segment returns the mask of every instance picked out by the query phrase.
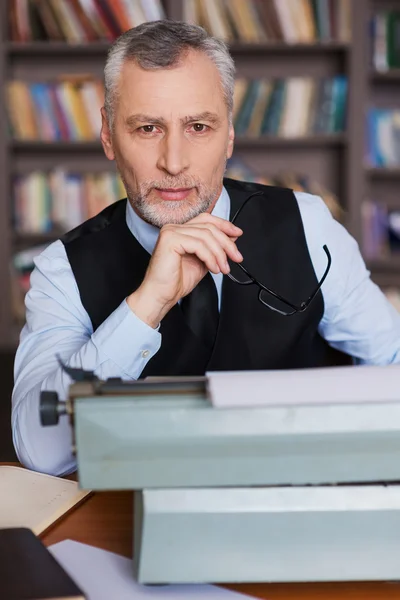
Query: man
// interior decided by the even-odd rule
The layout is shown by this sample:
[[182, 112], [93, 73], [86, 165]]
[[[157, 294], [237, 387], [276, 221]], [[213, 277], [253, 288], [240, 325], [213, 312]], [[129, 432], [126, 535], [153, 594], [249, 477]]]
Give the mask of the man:
[[370, 279], [355, 242], [334, 219], [320, 198], [291, 190], [223, 180], [223, 175], [234, 144], [232, 121], [234, 65], [223, 43], [208, 36], [201, 28], [169, 20], [144, 24], [123, 34], [112, 47], [105, 69], [106, 101], [102, 113], [101, 139], [106, 156], [115, 161], [129, 196], [52, 244], [37, 259], [26, 300], [27, 318], [16, 357], [12, 415], [13, 439], [19, 459], [30, 468], [59, 475], [74, 469], [69, 424], [65, 418], [53, 429], [39, 426], [39, 396], [42, 389], [56, 390], [65, 398], [71, 379], [58, 367], [57, 354], [69, 365], [96, 371], [99, 378], [118, 377], [129, 380], [150, 375], [202, 374], [207, 370], [294, 368], [340, 364], [339, 350], [366, 364], [387, 364], [400, 361], [400, 317]]

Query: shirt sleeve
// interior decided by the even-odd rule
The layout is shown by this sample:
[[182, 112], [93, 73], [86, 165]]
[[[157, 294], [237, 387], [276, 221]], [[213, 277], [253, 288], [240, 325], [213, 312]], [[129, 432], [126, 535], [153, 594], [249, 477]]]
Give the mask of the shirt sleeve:
[[303, 223], [308, 248], [317, 278], [321, 279], [327, 265], [327, 259], [322, 245], [327, 245], [332, 258], [331, 268], [321, 289], [324, 302], [324, 314], [319, 326], [319, 332], [330, 345], [352, 356], [357, 364], [384, 365], [400, 362], [400, 315], [389, 302], [381, 290], [371, 279], [355, 239], [350, 235], [344, 227], [335, 220], [321, 198], [306, 193], [295, 193], [298, 203]]
[[81, 302], [77, 285], [61, 241], [57, 241], [35, 259], [35, 268], [31, 276], [31, 287], [26, 296], [26, 324], [22, 330], [14, 368], [14, 387], [12, 401], [12, 429], [14, 446], [19, 460], [29, 468], [58, 476], [74, 470], [76, 465], [71, 449], [71, 429], [67, 417], [62, 417], [57, 426], [42, 427], [39, 418], [39, 400], [41, 390], [55, 390], [63, 401], [66, 397], [72, 379], [58, 366], [57, 355], [68, 365], [94, 371], [99, 378], [120, 377], [126, 381], [138, 378], [148, 362], [159, 350], [161, 343], [161, 334], [143, 322], [133, 314], [125, 299], [94, 333], [90, 319]]

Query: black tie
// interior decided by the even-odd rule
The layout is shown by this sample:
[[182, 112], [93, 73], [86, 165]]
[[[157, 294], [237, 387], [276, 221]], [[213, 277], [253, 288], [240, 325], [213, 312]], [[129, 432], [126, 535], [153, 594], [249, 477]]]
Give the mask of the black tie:
[[209, 349], [213, 348], [217, 330], [219, 317], [217, 292], [215, 284], [210, 272], [207, 273], [194, 289], [186, 296], [181, 300], [181, 308], [187, 323], [195, 334]]

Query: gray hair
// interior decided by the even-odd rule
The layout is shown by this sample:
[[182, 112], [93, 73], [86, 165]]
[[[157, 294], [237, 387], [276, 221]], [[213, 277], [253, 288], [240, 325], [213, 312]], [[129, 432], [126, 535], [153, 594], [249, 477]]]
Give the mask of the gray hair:
[[114, 110], [118, 80], [125, 61], [133, 60], [143, 69], [158, 69], [176, 66], [184, 55], [191, 49], [203, 52], [213, 61], [219, 71], [224, 97], [227, 106], [230, 123], [232, 119], [233, 99], [235, 76], [235, 68], [233, 60], [225, 43], [209, 35], [202, 27], [178, 21], [161, 20], [144, 23], [127, 31], [117, 38], [109, 50], [104, 72], [105, 78], [105, 109], [109, 126], [113, 129], [114, 117]]

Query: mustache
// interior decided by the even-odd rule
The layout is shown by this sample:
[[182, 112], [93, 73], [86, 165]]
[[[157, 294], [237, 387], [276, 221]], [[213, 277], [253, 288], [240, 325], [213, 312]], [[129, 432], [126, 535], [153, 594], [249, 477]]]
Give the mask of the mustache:
[[185, 177], [186, 178], [172, 179], [164, 179], [160, 181], [148, 181], [141, 184], [141, 190], [144, 195], [146, 195], [153, 189], [180, 189], [197, 188], [202, 187], [200, 183], [197, 179]]

